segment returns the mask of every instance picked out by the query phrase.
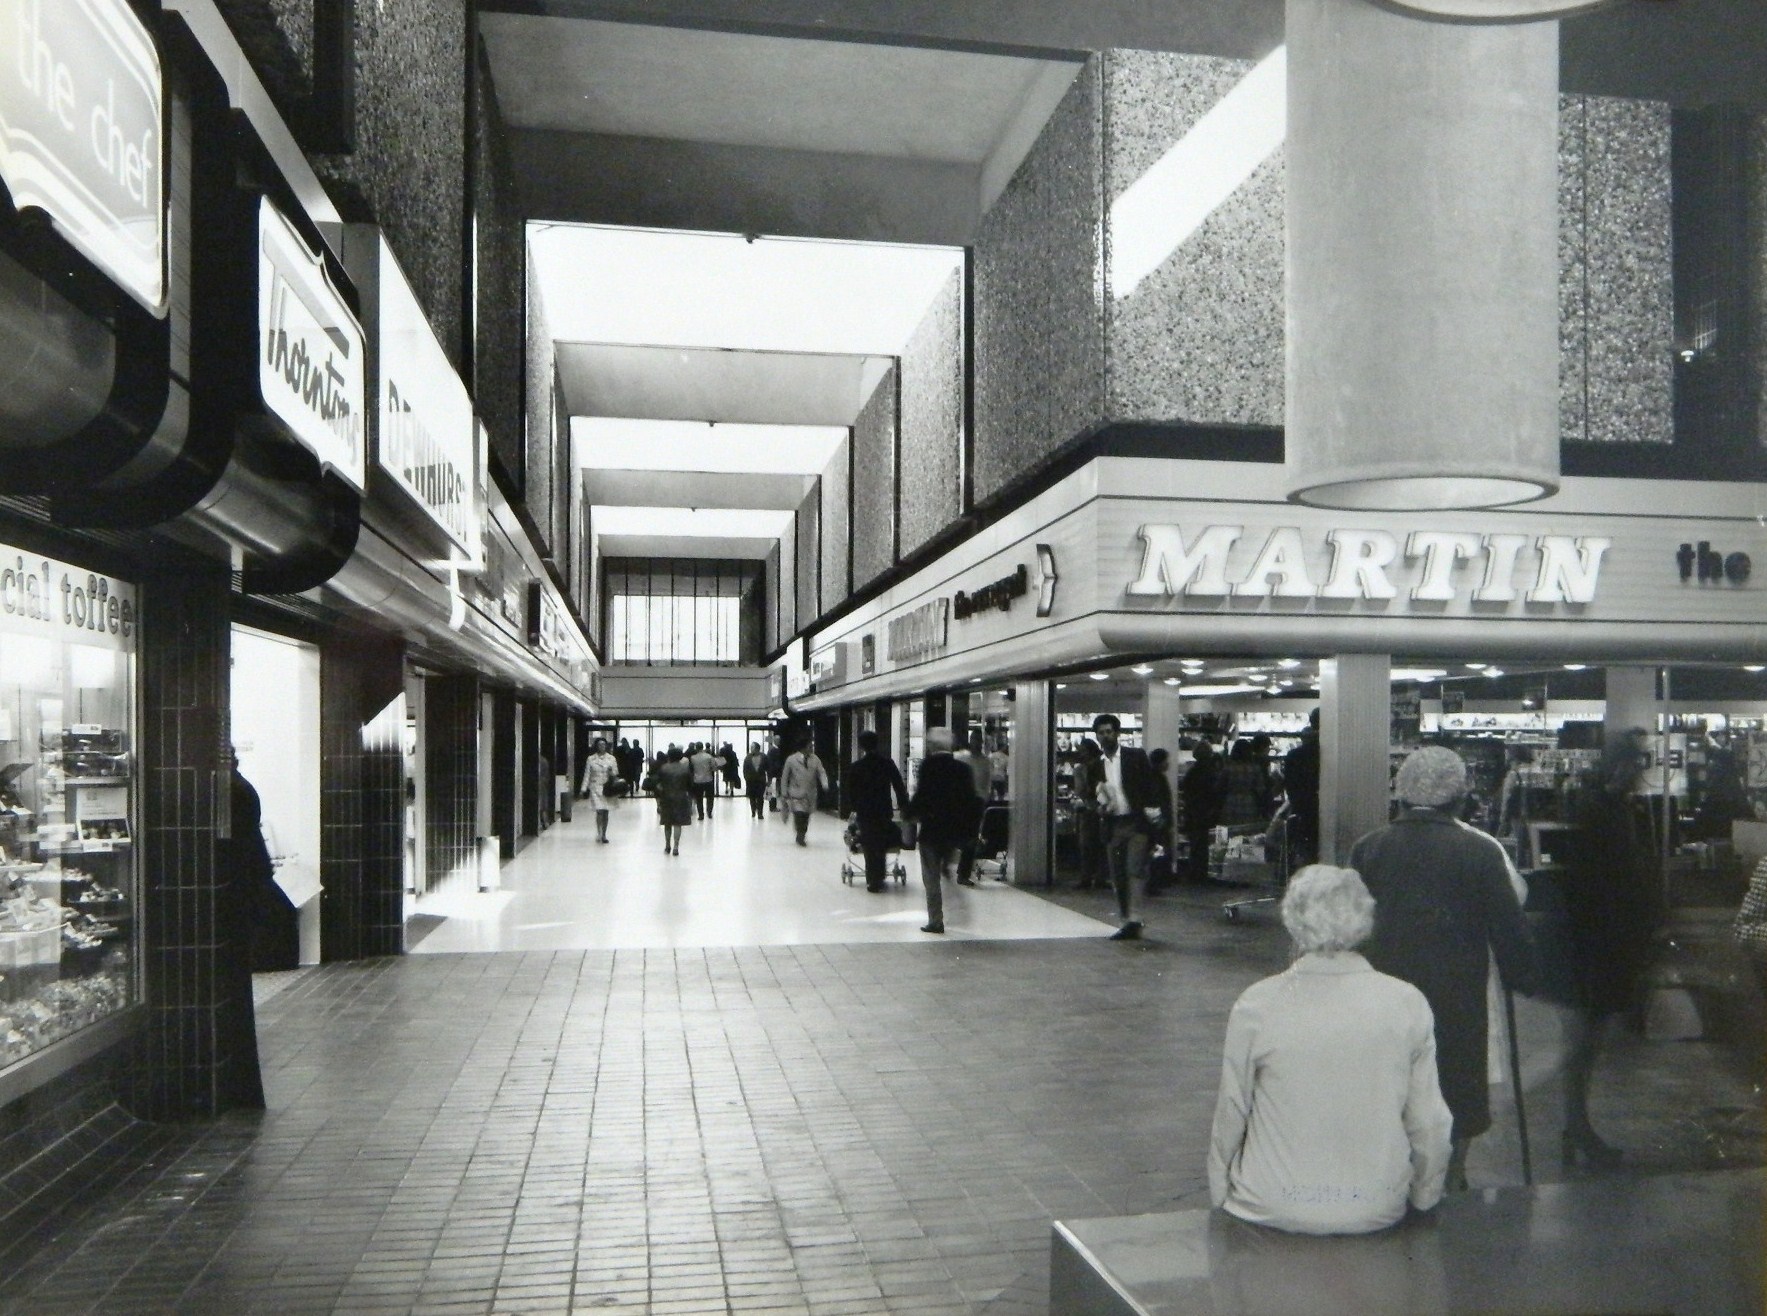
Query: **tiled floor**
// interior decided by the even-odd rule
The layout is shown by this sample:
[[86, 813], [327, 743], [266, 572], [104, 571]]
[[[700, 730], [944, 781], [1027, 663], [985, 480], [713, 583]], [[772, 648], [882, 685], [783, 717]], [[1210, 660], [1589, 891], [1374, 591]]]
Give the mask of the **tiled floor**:
[[[926, 910], [917, 857], [905, 855], [906, 879], [881, 895], [867, 894], [862, 879], [846, 885], [838, 877], [846, 853], [840, 821], [826, 815], [812, 819], [806, 848], [795, 845], [793, 829], [776, 814], [753, 820], [742, 798], [721, 798], [710, 819], [685, 828], [679, 857], [664, 856], [654, 805], [648, 800], [622, 802], [611, 814], [608, 845], [596, 844], [592, 813], [580, 812], [572, 823], [551, 827], [503, 868], [499, 891], [450, 893], [423, 901], [417, 923], [424, 933], [411, 949], [418, 953], [547, 949], [610, 949], [921, 941]], [[947, 935], [950, 939], [1012, 939], [1108, 935], [1115, 924], [1102, 924], [995, 881], [968, 888], [945, 885]]]
[[[1240, 989], [1284, 960], [1281, 936], [1267, 919], [1227, 925], [1208, 894], [1155, 901], [1149, 942], [1110, 943], [1083, 917], [1084, 937], [427, 954], [313, 970], [286, 981], [260, 1011], [270, 1112], [159, 1132], [151, 1162], [0, 1261], [0, 1311], [40, 1316], [80, 1312], [370, 1312], [930, 1313], [1031, 1316], [1046, 1309], [1050, 1220], [1172, 1209], [1206, 1202], [1203, 1156], [1226, 1010]], [[1724, 1050], [1710, 1043], [1650, 1043], [1628, 1035], [1601, 1077], [1597, 1118], [1636, 1154], [1634, 1173], [1759, 1162], [1760, 1097]], [[1512, 1127], [1499, 1129], [1475, 1164], [1475, 1182], [1516, 1182]], [[1108, 913], [1092, 895], [1062, 896], [1081, 913]], [[839, 883], [817, 864], [814, 901]], [[693, 880], [719, 881], [709, 864]]]

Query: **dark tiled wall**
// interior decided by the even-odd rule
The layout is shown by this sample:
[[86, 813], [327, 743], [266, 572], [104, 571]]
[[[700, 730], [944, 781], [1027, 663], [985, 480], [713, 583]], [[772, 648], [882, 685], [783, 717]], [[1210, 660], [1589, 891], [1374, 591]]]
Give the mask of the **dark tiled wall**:
[[492, 703], [493, 825], [499, 839], [500, 857], [506, 860], [514, 856], [519, 832], [518, 785], [516, 733], [516, 700], [512, 693], [500, 689], [494, 693]]
[[481, 44], [478, 50], [472, 121], [472, 202], [476, 240], [476, 312], [478, 333], [474, 366], [474, 398], [496, 455], [507, 471], [519, 480], [523, 473], [523, 416], [525, 245], [523, 220], [515, 205], [507, 127], [501, 119], [487, 59]]
[[1081, 71], [1017, 173], [979, 226], [973, 251], [974, 317], [974, 497], [980, 503], [1047, 460], [1063, 443], [1101, 423], [1105, 416], [1103, 314], [1098, 295], [1102, 136], [1099, 58], [1093, 57]]
[[0, 1109], [0, 1272], [28, 1260], [27, 1250], [40, 1244], [40, 1239], [23, 1237], [30, 1227], [78, 1196], [83, 1188], [114, 1183], [124, 1158], [152, 1136], [149, 1127], [125, 1113], [115, 1100], [117, 1078], [114, 1059], [102, 1057], [72, 1069]]
[[466, 6], [459, 0], [401, 0], [395, 5], [356, 0], [356, 148], [352, 154], [316, 157], [315, 165], [348, 219], [381, 224], [442, 344], [458, 368], [462, 363], [466, 121]]
[[187, 1118], [215, 1113], [221, 1106], [224, 1032], [217, 1022], [221, 1012], [240, 1005], [228, 999], [219, 963], [218, 877], [215, 856], [220, 749], [228, 717], [230, 636], [228, 575], [211, 565], [192, 563], [143, 580], [140, 668], [141, 891], [146, 1020], [128, 1077], [125, 1096], [132, 1111], [151, 1119]]
[[893, 363], [857, 416], [852, 429], [852, 478], [853, 482], [852, 553], [853, 586], [860, 589], [896, 563], [898, 400], [898, 366]]
[[475, 677], [454, 675], [426, 677], [424, 698], [425, 724], [423, 731], [425, 762], [425, 863], [426, 885], [432, 889], [450, 877], [477, 864], [476, 824], [478, 801], [478, 742], [479, 686]]
[[799, 506], [796, 516], [797, 527], [795, 577], [796, 591], [796, 611], [799, 626], [806, 625], [820, 614], [819, 576], [821, 557], [820, 493], [814, 486]]
[[769, 551], [764, 565], [762, 603], [765, 620], [764, 626], [763, 653], [770, 653], [777, 649], [787, 636], [782, 633], [780, 610], [781, 586], [781, 552], [780, 545], [777, 541]]
[[851, 577], [851, 536], [850, 517], [851, 475], [850, 440], [843, 440], [822, 475], [820, 482], [820, 599], [819, 614], [830, 610], [844, 602], [850, 593]]
[[961, 514], [964, 368], [962, 333], [963, 272], [959, 268], [939, 292], [900, 356], [900, 552], [905, 558], [945, 528]]
[[321, 645], [321, 861], [324, 892], [321, 903], [321, 951], [326, 961], [351, 960], [403, 951], [404, 769], [402, 742], [404, 728], [402, 648], [390, 639], [338, 637]]

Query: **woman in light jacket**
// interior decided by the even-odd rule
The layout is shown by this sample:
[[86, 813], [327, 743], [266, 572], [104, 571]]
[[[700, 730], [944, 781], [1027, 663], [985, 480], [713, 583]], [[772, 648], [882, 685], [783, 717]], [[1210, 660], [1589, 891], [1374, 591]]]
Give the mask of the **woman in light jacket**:
[[1417, 987], [1374, 970], [1356, 950], [1373, 932], [1375, 902], [1354, 870], [1313, 864], [1293, 878], [1282, 901], [1282, 916], [1299, 956], [1287, 971], [1254, 984], [1238, 999], [1229, 1018], [1208, 1165], [1211, 1202], [1242, 1221], [1312, 1235], [1367, 1233], [1395, 1224], [1411, 1208], [1427, 1211], [1443, 1196], [1450, 1151], [1451, 1116], [1439, 1090], [1432, 1011]]
[[796, 831], [796, 843], [800, 846], [807, 846], [807, 829], [810, 816], [817, 808], [820, 792], [829, 787], [829, 777], [806, 737], [800, 748], [786, 758], [780, 777], [780, 795], [791, 814]]
[[585, 764], [582, 782], [582, 792], [594, 812], [598, 843], [608, 843], [608, 828], [613, 801], [606, 793], [607, 782], [619, 777], [619, 765], [609, 750], [606, 740], [598, 737], [593, 742], [590, 755]]

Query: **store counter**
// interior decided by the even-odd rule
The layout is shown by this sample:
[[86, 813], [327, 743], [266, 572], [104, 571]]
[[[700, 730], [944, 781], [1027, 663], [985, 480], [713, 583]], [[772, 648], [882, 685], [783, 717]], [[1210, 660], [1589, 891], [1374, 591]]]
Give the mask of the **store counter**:
[[1475, 1191], [1451, 1196], [1434, 1212], [1373, 1235], [1337, 1237], [1291, 1235], [1243, 1224], [1219, 1212], [1203, 1210], [1055, 1223], [1053, 1227], [1050, 1316], [1356, 1316], [1428, 1316], [1433, 1313], [1498, 1312], [1511, 1314], [1760, 1313], [1763, 1309], [1763, 1170], [1750, 1169], [1648, 1177], [1618, 1173], [1575, 1183]]

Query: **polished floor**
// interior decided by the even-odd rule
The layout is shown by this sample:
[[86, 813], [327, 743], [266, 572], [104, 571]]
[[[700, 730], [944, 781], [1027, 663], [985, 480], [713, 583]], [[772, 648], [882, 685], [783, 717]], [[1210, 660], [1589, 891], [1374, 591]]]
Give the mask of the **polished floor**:
[[[82, 1196], [33, 1237], [0, 1241], [0, 1312], [28, 1316], [98, 1313], [556, 1313], [612, 1310], [668, 1316], [768, 1313], [778, 1316], [1041, 1316], [1048, 1308], [1051, 1223], [1206, 1206], [1205, 1150], [1226, 1011], [1241, 989], [1285, 962], [1284, 937], [1267, 915], [1226, 923], [1216, 893], [1198, 890], [1151, 902], [1148, 940], [1122, 944], [1102, 937], [1109, 904], [1094, 893], [984, 889], [964, 894], [966, 936], [937, 939], [820, 913], [865, 938], [788, 944], [522, 949], [491, 953], [434, 953], [438, 922], [415, 956], [319, 967], [266, 983], [259, 1021], [270, 1110], [202, 1125], [143, 1128], [107, 1186]], [[1597, 1123], [1629, 1152], [1624, 1178], [1761, 1165], [1761, 1096], [1754, 1062], [1721, 1041], [1654, 1042], [1628, 1031], [1602, 1061], [1594, 1102]], [[585, 915], [545, 916], [546, 882], [606, 883], [641, 907], [644, 873], [701, 899], [740, 868], [781, 884], [814, 910], [862, 910], [872, 898], [919, 912], [917, 894], [849, 895], [838, 879], [837, 824], [817, 818], [811, 854], [799, 853], [778, 821], [747, 825], [739, 812], [699, 832], [751, 856], [724, 864], [714, 847], [671, 879], [657, 856], [580, 842], [594, 827], [580, 816], [527, 850], [474, 935], [562, 935]], [[1546, 1154], [1556, 1134], [1547, 1021], [1526, 1014], [1537, 1178], [1599, 1182]], [[1475, 1188], [1518, 1184], [1514, 1108], [1497, 1102], [1498, 1129], [1475, 1145]], [[1024, 901], [1066, 915], [1079, 934], [1037, 939], [986, 935]]]
[[[796, 846], [792, 826], [778, 813], [754, 820], [743, 797], [718, 799], [711, 817], [685, 828], [678, 856], [665, 856], [654, 805], [649, 800], [625, 801], [611, 811], [608, 845], [597, 844], [592, 814], [582, 811], [534, 839], [502, 871], [499, 890], [446, 892], [419, 903], [410, 949], [421, 954], [485, 951], [897, 943], [927, 940], [925, 897], [916, 856], [902, 856], [907, 880], [890, 882], [884, 895], [868, 894], [862, 881], [842, 882], [843, 824], [827, 814], [812, 818], [805, 847]], [[1005, 940], [1109, 935], [1115, 925], [1071, 911], [999, 882], [981, 881], [973, 888], [944, 883], [947, 938]]]

